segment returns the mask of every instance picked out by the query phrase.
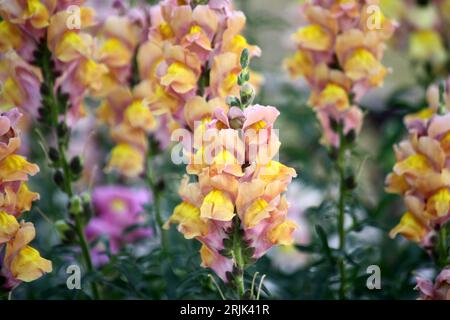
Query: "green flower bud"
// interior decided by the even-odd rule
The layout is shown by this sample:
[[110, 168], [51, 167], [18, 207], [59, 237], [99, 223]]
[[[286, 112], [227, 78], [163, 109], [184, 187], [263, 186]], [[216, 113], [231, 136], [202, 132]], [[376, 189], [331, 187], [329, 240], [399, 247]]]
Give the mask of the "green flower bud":
[[75, 156], [70, 162], [70, 168], [72, 173], [76, 176], [80, 175], [81, 174], [83, 170], [83, 166], [81, 158], [79, 156]]
[[50, 160], [55, 163], [59, 161], [60, 159], [60, 155], [57, 149], [53, 147], [50, 147], [48, 153]]
[[356, 139], [356, 134], [355, 130], [351, 130], [346, 136], [345, 139], [346, 137], [346, 142], [350, 144], [352, 144]]
[[70, 205], [69, 212], [74, 215], [77, 215], [82, 213], [83, 211], [83, 204], [81, 198], [77, 195], [76, 195], [72, 197], [70, 201]]
[[55, 222], [55, 226], [59, 234], [62, 239], [67, 239], [69, 232], [70, 234], [71, 228], [67, 223], [66, 221], [62, 220], [58, 220]]
[[356, 188], [357, 187], [357, 183], [354, 176], [353, 175], [348, 177], [345, 180], [345, 184], [347, 188], [347, 189], [352, 190]]
[[228, 96], [226, 99], [226, 103], [231, 107], [240, 107], [241, 104], [239, 99], [236, 97], [232, 96]]
[[241, 86], [245, 84], [245, 83], [249, 81], [250, 77], [250, 73], [248, 71], [244, 70], [239, 74], [238, 79], [237, 81], [239, 86]]
[[91, 203], [92, 199], [91, 194], [87, 192], [83, 192], [81, 195], [82, 202], [85, 203]]
[[64, 137], [68, 134], [69, 130], [65, 122], [60, 122], [57, 127], [57, 135], [60, 137]]
[[53, 179], [56, 185], [61, 188], [64, 188], [64, 176], [62, 171], [61, 170], [56, 170], [53, 176]]
[[241, 67], [244, 69], [248, 67], [250, 59], [249, 58], [249, 51], [246, 47], [242, 52], [241, 54], [240, 61]]
[[340, 123], [335, 119], [336, 118], [330, 117], [330, 128], [334, 131], [332, 132], [337, 132], [339, 131]]
[[241, 88], [240, 92], [242, 104], [245, 106], [247, 106], [251, 104], [254, 98], [255, 94], [255, 92], [253, 88], [249, 83], [245, 83]]

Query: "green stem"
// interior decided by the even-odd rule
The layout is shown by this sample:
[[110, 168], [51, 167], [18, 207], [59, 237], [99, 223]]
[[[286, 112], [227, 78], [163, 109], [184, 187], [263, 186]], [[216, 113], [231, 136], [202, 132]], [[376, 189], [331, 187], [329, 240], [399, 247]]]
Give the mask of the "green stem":
[[237, 218], [234, 223], [233, 242], [233, 255], [236, 263], [235, 278], [236, 289], [237, 295], [239, 299], [244, 299], [245, 289], [244, 277], [245, 269], [245, 262], [243, 254], [242, 241], [240, 231], [240, 222]]
[[151, 145], [150, 145], [147, 160], [147, 172], [146, 177], [147, 183], [152, 191], [153, 197], [153, 210], [154, 216], [158, 229], [159, 235], [160, 233], [162, 250], [165, 255], [168, 251], [168, 243], [167, 232], [163, 229], [164, 224], [164, 220], [162, 216], [161, 207], [161, 193], [157, 185], [155, 176], [152, 164], [154, 158]]
[[[75, 216], [75, 225], [76, 231], [78, 236], [83, 257], [85, 261], [87, 268], [89, 272], [93, 272], [94, 269], [90, 253], [89, 247], [84, 230], [84, 228], [80, 214], [79, 214]], [[91, 288], [94, 298], [94, 299], [99, 300], [100, 296], [99, 291], [97, 285], [93, 280], [91, 283]]]
[[[54, 90], [55, 81], [50, 63], [51, 59], [51, 54], [46, 47], [45, 58], [43, 61], [43, 65], [42, 67], [46, 84], [49, 89], [49, 97], [51, 100], [50, 117], [53, 131], [57, 128], [59, 123], [59, 114], [62, 107], [57, 95], [55, 95]], [[64, 182], [63, 191], [67, 194], [69, 201], [73, 196], [72, 180], [73, 180], [69, 162], [67, 158], [67, 147], [69, 143], [69, 137], [60, 137], [57, 133], [57, 147], [60, 158], [60, 166], [63, 171]], [[84, 230], [84, 224], [81, 218], [82, 212], [75, 216], [75, 228], [79, 239], [79, 243], [81, 248], [84, 261], [89, 272], [93, 272], [94, 270], [89, 248], [88, 242], [87, 242]], [[94, 299], [98, 300], [100, 297], [98, 288], [95, 282], [91, 282], [91, 287]]]
[[447, 236], [447, 230], [446, 225], [442, 225], [440, 230], [439, 233], [439, 265], [442, 269], [448, 265], [448, 257]]
[[345, 163], [346, 145], [344, 139], [343, 129], [340, 125], [339, 132], [339, 146], [337, 164], [339, 175], [339, 190], [338, 213], [338, 224], [339, 244], [339, 248], [341, 255], [338, 262], [339, 266], [340, 280], [339, 299], [346, 299], [346, 274], [344, 254], [346, 247], [345, 217], [345, 201], [347, 190], [346, 191], [345, 174]]

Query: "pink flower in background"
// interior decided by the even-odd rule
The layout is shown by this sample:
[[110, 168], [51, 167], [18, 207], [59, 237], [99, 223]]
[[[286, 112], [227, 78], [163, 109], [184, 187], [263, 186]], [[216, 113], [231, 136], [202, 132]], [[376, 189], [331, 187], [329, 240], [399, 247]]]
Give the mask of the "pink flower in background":
[[417, 283], [416, 290], [420, 291], [421, 295], [419, 299], [422, 300], [450, 300], [450, 266], [443, 269], [439, 275], [438, 275], [434, 284], [432, 281], [419, 277], [416, 278]]
[[[141, 226], [146, 222], [144, 205], [150, 203], [152, 198], [150, 193], [144, 189], [136, 189], [114, 185], [109, 186], [100, 186], [94, 189], [93, 194], [93, 204], [95, 212], [95, 216], [90, 222], [86, 228], [86, 233], [90, 242], [97, 240], [101, 236], [108, 236], [111, 253], [118, 253], [121, 248], [128, 243], [132, 243], [144, 238], [148, 238], [152, 236], [152, 230], [148, 227]], [[92, 251], [94, 264], [99, 265], [106, 263], [108, 259], [101, 245], [97, 245]]]

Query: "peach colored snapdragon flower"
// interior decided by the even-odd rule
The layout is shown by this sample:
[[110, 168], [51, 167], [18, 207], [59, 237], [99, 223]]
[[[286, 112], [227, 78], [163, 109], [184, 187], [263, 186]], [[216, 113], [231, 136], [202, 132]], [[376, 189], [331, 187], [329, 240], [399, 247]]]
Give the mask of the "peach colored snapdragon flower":
[[156, 121], [145, 99], [136, 98], [129, 88], [125, 87], [120, 87], [106, 97], [97, 111], [97, 117], [109, 126], [112, 140], [117, 143], [113, 149], [106, 169], [108, 171], [116, 170], [125, 176], [132, 178], [136, 177], [144, 171], [144, 164], [148, 146], [148, 134], [154, 130], [156, 126]]
[[260, 54], [259, 48], [249, 45], [241, 33], [245, 25], [245, 17], [242, 12], [234, 10], [228, 1], [211, 1], [207, 4], [196, 5], [194, 1], [187, 1], [183, 4], [172, 0], [166, 0], [151, 10], [151, 17], [152, 25], [150, 29], [148, 41], [141, 46], [138, 55], [138, 63], [141, 81], [137, 88], [138, 94], [148, 99], [151, 108], [158, 117], [166, 119], [162, 122], [172, 128], [171, 123], [176, 122], [182, 126], [186, 123], [184, 117], [184, 110], [187, 103], [197, 96], [208, 98], [220, 98], [224, 101], [227, 96], [238, 93], [237, 77], [241, 70], [239, 63], [240, 54], [244, 48], [249, 49], [252, 57]]
[[4, 53], [0, 53], [0, 110], [8, 110], [14, 107], [18, 107], [20, 110], [28, 115], [35, 116], [37, 115], [37, 111], [41, 103], [40, 87], [42, 82], [42, 74], [40, 69], [30, 64], [20, 56], [13, 50], [9, 50]]
[[386, 41], [394, 32], [395, 24], [384, 16], [379, 7], [379, 1], [371, 0], [329, 1], [325, 0], [313, 0], [303, 4], [302, 11], [309, 24], [300, 28], [291, 36], [297, 47], [298, 51], [285, 61], [285, 66], [293, 78], [302, 77], [306, 80], [312, 91], [309, 103], [316, 111], [324, 132], [323, 144], [335, 146], [339, 145], [339, 134], [333, 130], [332, 121], [341, 122], [344, 126], [344, 134], [354, 131], [359, 132], [362, 126], [363, 114], [356, 104], [370, 89], [381, 86], [388, 71], [380, 62], [383, 56]]
[[28, 176], [36, 174], [39, 170], [38, 166], [29, 162], [23, 157], [16, 153], [21, 143], [19, 133], [16, 128], [16, 124], [21, 115], [16, 108], [8, 112], [0, 114], [0, 252], [4, 252], [0, 275], [6, 279], [5, 287], [10, 290], [18, 285], [22, 281], [29, 282], [37, 279], [45, 273], [51, 272], [52, 268], [51, 262], [40, 257], [39, 252], [28, 244], [35, 238], [35, 230], [32, 223], [17, 220], [22, 213], [31, 209], [32, 202], [39, 198], [39, 194], [29, 191], [27, 184]]
[[[145, 138], [151, 131], [158, 144], [163, 149], [169, 145], [171, 133], [175, 130], [187, 126], [197, 120], [211, 115], [217, 105], [227, 107], [225, 101], [227, 96], [239, 93], [237, 78], [242, 69], [239, 63], [240, 54], [245, 47], [250, 51], [250, 56], [260, 55], [259, 47], [249, 45], [244, 37], [240, 34], [245, 24], [245, 17], [242, 12], [233, 10], [229, 1], [211, 1], [207, 4], [198, 4], [194, 1], [183, 2], [167, 0], [150, 9], [151, 24], [146, 41], [140, 45], [137, 55], [137, 63], [140, 81], [127, 96], [132, 95], [131, 99], [142, 106], [128, 112], [139, 112], [147, 121], [147, 125], [136, 131], [136, 125], [131, 126], [124, 112], [125, 106], [121, 108], [112, 107], [108, 97], [100, 110], [101, 118], [116, 119], [109, 122], [113, 138], [117, 145], [113, 148], [107, 170], [116, 170], [127, 177], [135, 177], [143, 172], [147, 146]], [[252, 80], [256, 86], [262, 80], [252, 72]], [[129, 89], [120, 88], [110, 96], [118, 96]], [[128, 136], [119, 133], [130, 132]]]
[[448, 0], [418, 1], [409, 0], [399, 1], [389, 1], [385, 0], [381, 2], [382, 8], [386, 10], [386, 14], [395, 18], [400, 22], [399, 29], [394, 38], [394, 44], [401, 49], [407, 51], [410, 60], [419, 77], [428, 82], [434, 80], [434, 75], [447, 75], [446, 64], [450, 58], [447, 52], [446, 48], [450, 42], [450, 39], [446, 30], [447, 24], [450, 20], [450, 3]]
[[408, 211], [404, 214], [399, 224], [391, 232], [392, 237], [399, 234], [410, 240], [427, 246], [432, 234], [450, 219], [450, 213], [449, 209], [450, 195], [449, 187], [450, 183], [450, 169], [449, 165], [450, 145], [450, 115], [448, 111], [450, 104], [450, 97], [448, 89], [449, 81], [445, 95], [446, 105], [439, 105], [439, 93], [437, 87], [433, 86], [429, 89], [428, 96], [430, 107], [418, 113], [410, 115], [404, 119], [409, 133], [409, 138], [394, 146], [397, 162], [386, 180], [386, 188], [388, 192], [397, 193], [403, 196]]
[[72, 12], [64, 10], [60, 11], [51, 17], [47, 39], [48, 46], [56, 60], [56, 68], [63, 72], [56, 82], [57, 88], [61, 87], [62, 91], [69, 94], [71, 103], [70, 114], [75, 120], [84, 114], [83, 100], [87, 96], [98, 98], [103, 98], [115, 91], [121, 86], [128, 84], [131, 73], [132, 58], [138, 44], [140, 30], [128, 16], [113, 15], [102, 21], [97, 21], [95, 17], [96, 13], [91, 7], [80, 7], [80, 25], [73, 28], [68, 24]]
[[237, 262], [236, 258], [229, 250], [230, 234], [236, 217], [250, 258], [255, 260], [261, 257], [274, 245], [289, 245], [293, 243], [292, 234], [296, 226], [294, 222], [287, 220], [288, 205], [284, 193], [292, 179], [296, 174], [295, 170], [284, 165], [273, 159], [280, 146], [278, 138], [273, 131], [273, 126], [279, 114], [277, 108], [254, 105], [243, 110], [233, 107], [229, 110], [217, 107], [211, 118], [202, 121], [194, 128], [194, 135], [203, 130], [203, 137], [214, 137], [203, 141], [202, 146], [194, 144], [186, 173], [198, 177], [191, 183], [189, 176], [185, 176], [179, 190], [183, 202], [175, 208], [174, 213], [165, 226], [176, 224], [187, 240], [194, 238], [202, 243], [201, 254], [202, 266], [212, 268], [223, 281], [230, 281], [229, 276]]

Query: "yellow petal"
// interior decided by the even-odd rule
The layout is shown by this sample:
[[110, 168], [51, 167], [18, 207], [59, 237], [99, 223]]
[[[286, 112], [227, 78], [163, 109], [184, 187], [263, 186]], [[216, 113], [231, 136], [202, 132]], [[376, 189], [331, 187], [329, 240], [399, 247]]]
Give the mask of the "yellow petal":
[[415, 154], [410, 156], [404, 160], [398, 163], [394, 167], [394, 172], [398, 175], [410, 174], [414, 176], [420, 176], [425, 174], [429, 172], [431, 168], [430, 164], [426, 157], [420, 154]]
[[149, 131], [155, 128], [156, 122], [154, 118], [152, 113], [147, 105], [140, 101], [136, 101], [131, 104], [125, 111], [124, 116], [126, 121], [134, 128], [139, 128], [144, 130]]
[[14, 257], [11, 263], [11, 271], [14, 277], [19, 280], [26, 282], [30, 282], [40, 278], [43, 274], [48, 273], [52, 271], [52, 265], [51, 261], [42, 258], [37, 250], [29, 246], [26, 246]]
[[197, 83], [197, 78], [194, 72], [185, 65], [179, 62], [173, 62], [169, 67], [166, 74], [161, 79], [161, 84], [165, 86], [170, 86], [178, 93], [183, 94], [188, 92], [194, 89]]
[[6, 243], [8, 241], [12, 238], [13, 238], [15, 234], [18, 230], [19, 228], [19, 224], [14, 216], [7, 213], [3, 211], [0, 211], [0, 244]]
[[15, 25], [10, 23], [7, 21], [0, 21], [0, 52], [5, 52], [10, 49], [14, 49], [15, 50], [19, 49], [22, 43], [22, 39], [21, 32]]
[[355, 81], [366, 80], [372, 85], [377, 86], [381, 85], [387, 72], [387, 70], [375, 57], [372, 53], [365, 49], [360, 48], [354, 51], [346, 61], [344, 64], [344, 69], [347, 76], [351, 79]]
[[332, 44], [332, 38], [325, 28], [319, 25], [315, 24], [300, 28], [293, 36], [293, 40], [297, 43], [304, 48], [313, 50], [318, 51], [325, 51], [330, 49]]
[[258, 223], [264, 219], [268, 218], [270, 215], [270, 210], [269, 205], [266, 200], [260, 199], [256, 199], [250, 206], [246, 211], [244, 215], [244, 223], [247, 228], [252, 228], [259, 224]]
[[403, 236], [407, 239], [414, 242], [421, 242], [426, 235], [428, 231], [426, 227], [410, 212], [406, 212], [401, 219], [400, 223], [393, 229], [391, 230], [389, 234], [391, 238], [394, 238], [397, 234], [401, 234]]
[[284, 67], [289, 71], [290, 75], [294, 79], [303, 75], [306, 79], [312, 76], [314, 63], [312, 57], [307, 52], [301, 51], [297, 51], [293, 56], [289, 58], [284, 61]]
[[15, 206], [15, 210], [18, 212], [22, 212], [31, 210], [32, 202], [39, 199], [39, 194], [34, 192], [30, 191], [27, 184], [26, 183], [22, 183], [19, 189], [17, 194], [17, 198]]
[[285, 221], [274, 228], [270, 230], [270, 231], [268, 235], [269, 241], [270, 241], [274, 244], [285, 245], [292, 245], [294, 241], [292, 235], [296, 228], [296, 224], [294, 222], [290, 221]]
[[447, 188], [443, 188], [438, 191], [432, 196], [428, 199], [427, 204], [427, 213], [428, 213], [433, 217], [438, 218], [447, 216], [449, 214], [450, 204], [450, 192]]
[[435, 63], [444, 63], [446, 59], [447, 54], [441, 37], [436, 31], [432, 30], [421, 30], [412, 33], [410, 37], [409, 48], [409, 53], [411, 58], [423, 61], [430, 60]]
[[211, 219], [221, 221], [231, 221], [235, 214], [234, 211], [234, 205], [229, 196], [225, 193], [219, 190], [213, 190], [206, 196], [204, 200], [200, 209], [202, 218]]
[[89, 48], [89, 43], [87, 43], [87, 38], [83, 38], [81, 35], [74, 31], [69, 31], [64, 34], [60, 41], [56, 44], [55, 53], [56, 57], [60, 60], [64, 62], [69, 62], [81, 57], [83, 55], [87, 55]]
[[28, 180], [28, 175], [33, 175], [40, 171], [37, 165], [30, 163], [23, 157], [15, 154], [11, 154], [0, 162], [0, 182], [6, 182], [19, 180], [22, 181]]
[[349, 108], [349, 100], [348, 95], [345, 89], [340, 86], [330, 83], [324, 89], [320, 94], [318, 98], [317, 104], [318, 108], [330, 106], [336, 107], [339, 111], [343, 111]]
[[12, 77], [8, 77], [3, 84], [1, 88], [1, 92], [0, 101], [4, 104], [14, 106], [19, 106], [23, 105], [23, 104], [26, 99], [25, 93], [22, 89], [20, 85]]
[[386, 181], [386, 191], [390, 193], [393, 193], [404, 194], [408, 189], [409, 191], [410, 187], [404, 175], [397, 175], [396, 173], [392, 173], [387, 176]]
[[112, 38], [105, 41], [102, 45], [99, 50], [100, 61], [111, 67], [122, 67], [130, 64], [132, 57], [133, 53], [121, 42], [118, 39]]
[[39, 29], [44, 28], [49, 24], [50, 13], [48, 11], [45, 5], [38, 0], [28, 0], [28, 4], [27, 13], [30, 18], [31, 23], [34, 27]]
[[108, 72], [108, 68], [104, 64], [100, 64], [95, 61], [91, 59], [88, 59], [83, 61], [80, 65], [79, 69], [77, 71], [77, 77], [80, 82], [85, 86], [95, 91], [101, 91], [104, 87], [108, 85], [108, 80], [107, 76]]
[[166, 229], [168, 229], [172, 223], [177, 223], [179, 232], [183, 234], [186, 239], [191, 239], [200, 236], [206, 235], [207, 231], [207, 225], [205, 221], [201, 219], [200, 214], [200, 209], [186, 202], [181, 202], [174, 210], [173, 214], [163, 227]]
[[214, 262], [215, 255], [214, 254], [206, 245], [202, 244], [202, 246], [200, 250], [201, 262], [201, 266], [205, 268], [207, 268], [211, 266]]
[[144, 157], [141, 151], [127, 144], [120, 144], [113, 148], [111, 153], [111, 157], [106, 169], [107, 171], [116, 170], [122, 174], [128, 177], [132, 178], [136, 177], [143, 172], [144, 166], [143, 168]]

